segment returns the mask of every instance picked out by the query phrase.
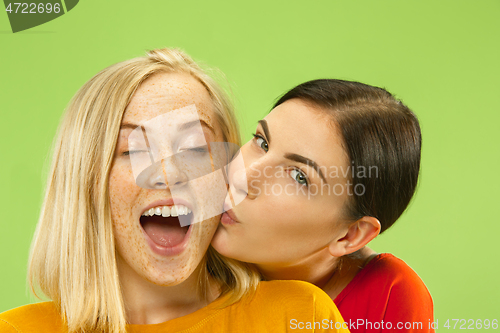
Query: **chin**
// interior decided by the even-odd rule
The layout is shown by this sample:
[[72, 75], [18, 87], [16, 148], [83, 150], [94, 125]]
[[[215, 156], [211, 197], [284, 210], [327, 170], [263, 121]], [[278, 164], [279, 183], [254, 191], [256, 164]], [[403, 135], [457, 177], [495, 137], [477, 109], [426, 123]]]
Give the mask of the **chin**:
[[226, 247], [227, 241], [227, 236], [228, 236], [226, 231], [222, 225], [219, 225], [219, 226], [214, 235], [211, 242], [212, 247], [219, 253], [227, 257], [231, 258], [231, 257], [228, 253], [227, 245]]
[[199, 266], [189, 265], [175, 265], [175, 267], [162, 267], [162, 269], [155, 270], [155, 269], [143, 272], [143, 278], [151, 283], [156, 285], [165, 287], [174, 286], [178, 285], [182, 283], [192, 276]]
[[[249, 262], [245, 260], [244, 261], [245, 253], [248, 249], [244, 250], [244, 246], [238, 245], [234, 248], [230, 245], [231, 243], [227, 241], [227, 235], [223, 234], [226, 232], [223, 230], [219, 231], [218, 229], [211, 243], [213, 248], [219, 253], [224, 256], [228, 258], [246, 262]], [[239, 252], [243, 250], [243, 254]]]

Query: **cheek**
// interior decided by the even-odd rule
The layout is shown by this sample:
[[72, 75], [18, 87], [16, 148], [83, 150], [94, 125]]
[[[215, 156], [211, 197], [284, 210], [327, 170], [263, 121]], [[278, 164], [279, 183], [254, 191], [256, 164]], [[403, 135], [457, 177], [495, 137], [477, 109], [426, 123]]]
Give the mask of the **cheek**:
[[202, 222], [201, 223], [200, 228], [198, 236], [200, 241], [198, 243], [202, 246], [209, 245], [214, 235], [219, 223], [221, 215], [218, 215]]
[[262, 199], [262, 204], [257, 207], [251, 207], [249, 213], [254, 216], [249, 220], [254, 221], [255, 231], [259, 233], [261, 237], [272, 237], [276, 239], [289, 240], [306, 235], [317, 232], [317, 220], [326, 216], [327, 212], [322, 210], [322, 206], [307, 199], [302, 199], [296, 196], [289, 196], [285, 195], [277, 196], [272, 195]]
[[123, 224], [124, 220], [129, 218], [131, 214], [131, 210], [135, 199], [140, 189], [135, 183], [130, 171], [125, 168], [118, 166], [113, 166], [113, 167], [110, 173], [109, 182], [109, 191], [110, 205], [112, 217], [115, 224]]
[[[295, 189], [290, 190], [291, 187], [285, 187], [286, 183], [283, 179], [277, 179], [278, 182], [270, 183], [270, 186], [265, 189], [269, 193], [261, 198], [256, 199], [261, 201], [259, 209], [255, 209], [256, 213], [282, 220], [292, 219], [296, 220], [300, 218], [306, 218], [310, 217], [311, 212], [314, 208], [311, 203], [307, 198], [307, 196], [295, 193]], [[279, 193], [277, 189], [285, 191], [288, 190], [293, 194], [290, 195], [283, 193]]]
[[193, 257], [200, 258], [206, 253], [207, 249], [213, 238], [218, 226], [220, 220], [220, 216], [216, 216], [196, 224], [196, 232], [191, 236], [196, 238], [191, 248], [191, 253]]

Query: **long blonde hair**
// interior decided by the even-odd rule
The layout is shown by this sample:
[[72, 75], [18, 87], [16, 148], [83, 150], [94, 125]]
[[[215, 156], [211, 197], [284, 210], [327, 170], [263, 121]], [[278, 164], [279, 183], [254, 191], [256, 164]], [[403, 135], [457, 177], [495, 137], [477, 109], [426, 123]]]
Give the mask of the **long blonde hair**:
[[[176, 72], [187, 73], [201, 82], [210, 94], [225, 141], [240, 144], [240, 139], [232, 104], [223, 89], [187, 55], [178, 49], [158, 49], [149, 52], [144, 56], [119, 63], [104, 69], [87, 82], [76, 94], [69, 104], [59, 127], [52, 153], [52, 163], [49, 173], [43, 205], [31, 249], [28, 278], [33, 293], [39, 298], [39, 290], [56, 304], [70, 332], [93, 330], [114, 333], [125, 332], [126, 318], [116, 263], [114, 239], [108, 192], [108, 181], [121, 121], [125, 110], [138, 86], [148, 77], [159, 72]], [[202, 272], [199, 283], [201, 294], [205, 293], [210, 278], [215, 279], [220, 285], [223, 294], [231, 292], [230, 303], [240, 299], [247, 291], [255, 289], [259, 279], [258, 274], [248, 266], [222, 257], [210, 247], [204, 259]]]

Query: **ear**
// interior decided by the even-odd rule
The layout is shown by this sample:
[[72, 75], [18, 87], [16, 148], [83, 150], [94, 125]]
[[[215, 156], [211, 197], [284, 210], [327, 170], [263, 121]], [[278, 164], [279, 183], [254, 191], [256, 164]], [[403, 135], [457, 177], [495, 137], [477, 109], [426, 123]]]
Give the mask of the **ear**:
[[349, 225], [346, 232], [339, 238], [331, 242], [329, 246], [329, 251], [332, 256], [339, 257], [352, 253], [362, 248], [378, 235], [381, 229], [381, 224], [375, 217], [365, 216]]

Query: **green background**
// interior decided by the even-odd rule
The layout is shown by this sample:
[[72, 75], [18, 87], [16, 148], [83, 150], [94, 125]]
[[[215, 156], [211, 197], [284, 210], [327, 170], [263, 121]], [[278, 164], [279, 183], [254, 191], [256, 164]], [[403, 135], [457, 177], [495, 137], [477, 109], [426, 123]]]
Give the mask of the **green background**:
[[420, 120], [423, 133], [423, 153], [421, 179], [417, 194], [409, 209], [392, 229], [371, 244], [377, 252], [390, 252], [404, 259], [424, 280], [434, 299], [436, 316], [441, 330], [446, 319], [500, 319], [500, 301], [498, 245], [500, 230], [499, 208], [500, 120], [500, 0], [384, 1], [226, 1], [109, 1], [83, 0], [70, 12], [50, 22], [26, 31], [12, 34], [6, 12], [0, 13], [0, 213], [0, 312], [33, 301], [27, 289], [25, 276], [30, 242], [38, 218], [46, 172], [48, 151], [62, 112], [71, 97], [89, 78], [108, 65], [144, 54], [145, 50], [166, 46], [182, 48], [197, 60], [219, 68], [226, 74], [234, 92], [238, 114], [245, 142], [278, 96], [291, 87], [306, 80], [327, 77], [355, 80], [384, 87], [395, 94], [414, 110]]

